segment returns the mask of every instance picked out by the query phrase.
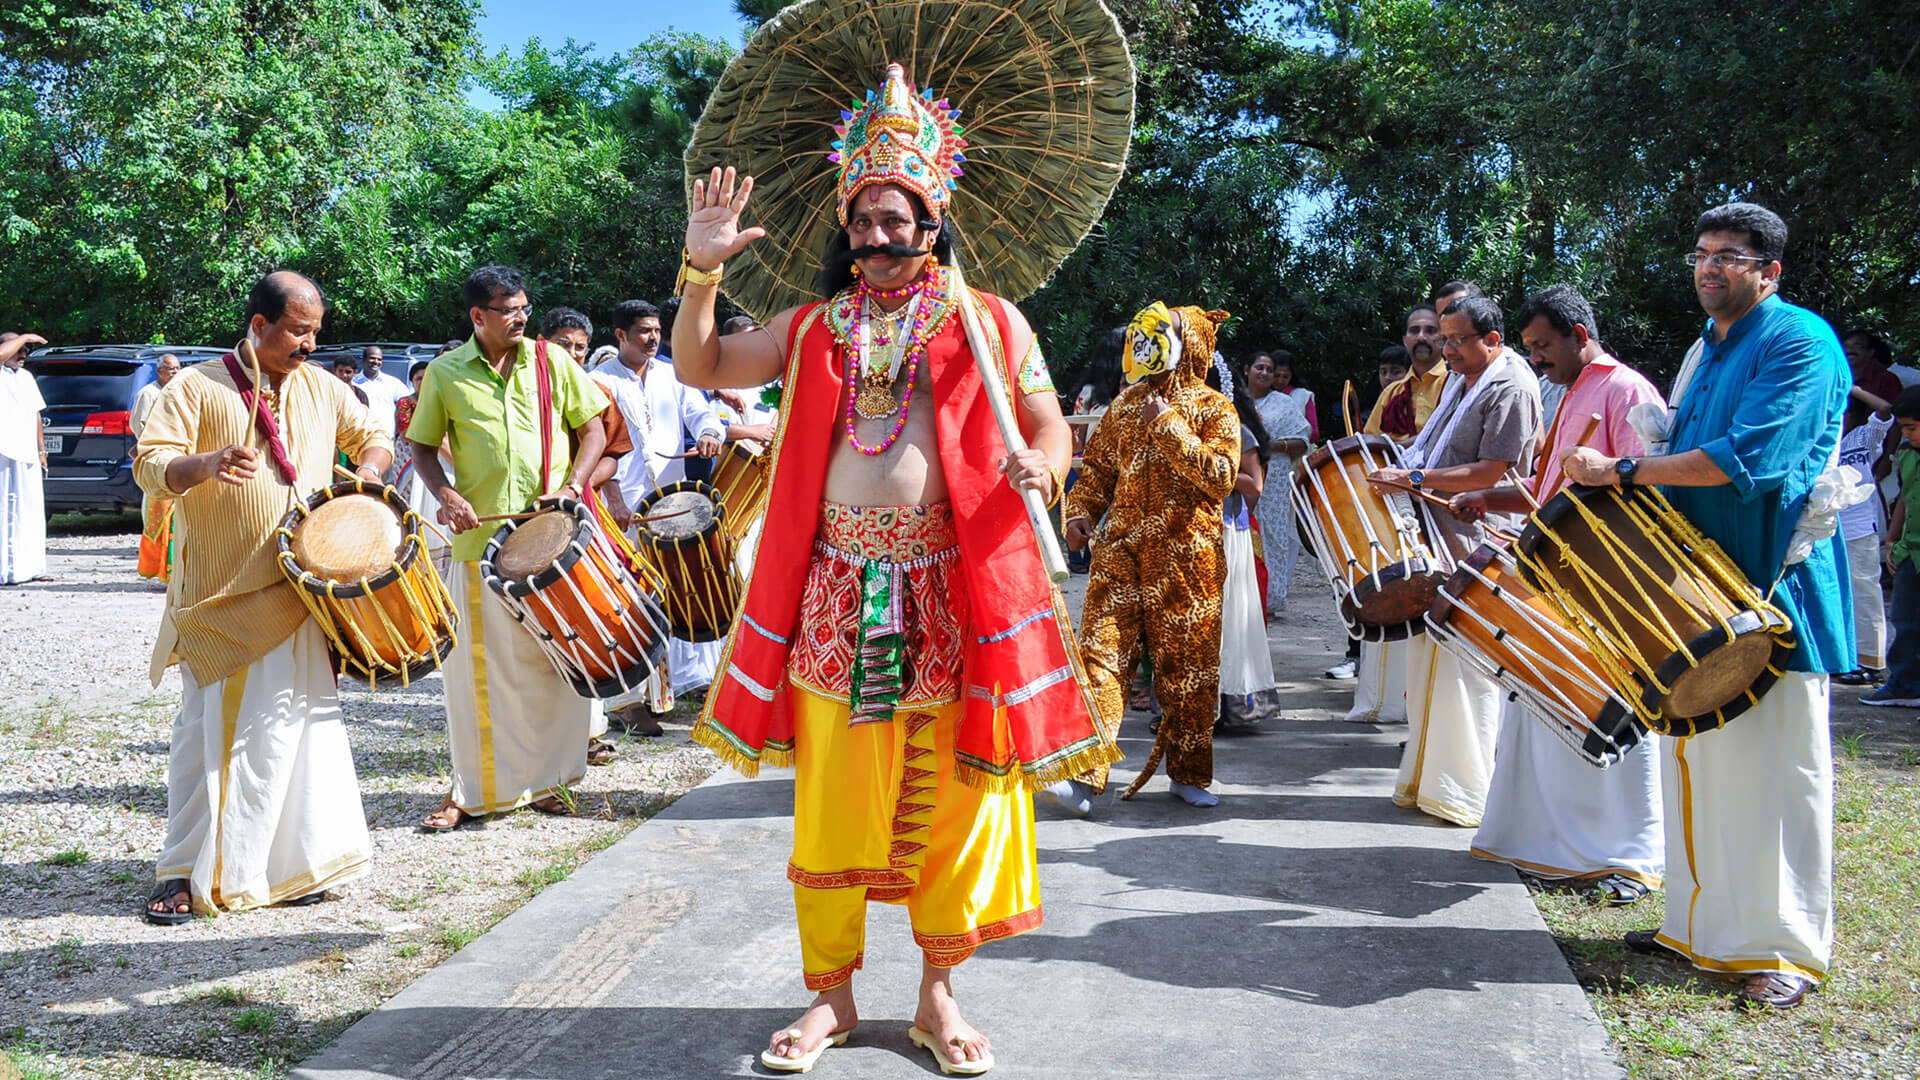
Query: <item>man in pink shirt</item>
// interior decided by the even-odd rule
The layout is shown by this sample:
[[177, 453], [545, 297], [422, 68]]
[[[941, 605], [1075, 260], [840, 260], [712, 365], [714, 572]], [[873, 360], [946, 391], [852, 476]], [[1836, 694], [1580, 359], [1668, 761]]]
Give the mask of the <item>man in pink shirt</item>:
[[[1602, 771], [1580, 758], [1518, 700], [1505, 703], [1486, 808], [1471, 850], [1475, 856], [1509, 864], [1534, 877], [1571, 883], [1609, 904], [1630, 904], [1659, 885], [1664, 867], [1664, 840], [1657, 736], [1650, 733], [1617, 764]], [[1574, 287], [1553, 286], [1527, 298], [1514, 319], [1531, 364], [1567, 389], [1548, 434], [1531, 485], [1538, 500], [1545, 503], [1564, 483], [1560, 457], [1579, 443], [1592, 416], [1601, 420], [1586, 443], [1611, 457], [1638, 456], [1646, 449], [1626, 418], [1630, 407], [1641, 402], [1665, 403], [1650, 381], [1609, 355], [1600, 344], [1592, 308]], [[1474, 521], [1488, 510], [1525, 512], [1526, 498], [1517, 488], [1509, 486], [1454, 496], [1450, 503], [1457, 514]]]

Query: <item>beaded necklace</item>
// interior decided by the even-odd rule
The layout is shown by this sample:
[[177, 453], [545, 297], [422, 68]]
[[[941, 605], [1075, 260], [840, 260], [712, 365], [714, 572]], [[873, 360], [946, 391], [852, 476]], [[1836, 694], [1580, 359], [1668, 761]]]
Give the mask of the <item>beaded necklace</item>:
[[[897, 441], [906, 424], [919, 364], [926, 353], [936, 298], [946, 285], [941, 271], [936, 264], [922, 279], [892, 291], [874, 289], [862, 278], [855, 287], [859, 314], [851, 335], [851, 347], [845, 350], [845, 379], [847, 384], [846, 435], [851, 445], [862, 454], [876, 456], [885, 453]], [[868, 358], [870, 300], [874, 298], [896, 299], [913, 297], [912, 326], [905, 349], [896, 356], [892, 365], [878, 371], [869, 369]], [[863, 445], [856, 433], [856, 400], [869, 395], [863, 393], [863, 384], [871, 379], [891, 400], [891, 386], [898, 368], [904, 364], [907, 370], [905, 392], [897, 407], [897, 418], [889, 434], [876, 446]], [[883, 418], [890, 410], [872, 418]]]

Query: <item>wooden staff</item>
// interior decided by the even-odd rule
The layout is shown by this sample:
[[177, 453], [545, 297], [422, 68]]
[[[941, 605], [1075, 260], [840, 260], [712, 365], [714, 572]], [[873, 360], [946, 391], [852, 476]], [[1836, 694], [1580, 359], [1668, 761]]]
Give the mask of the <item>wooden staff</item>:
[[[989, 350], [986, 337], [956, 256], [950, 263], [954, 297], [960, 308], [962, 323], [969, 347], [984, 385], [984, 390], [1010, 456], [1028, 448], [1011, 408], [1003, 375], [994, 355]], [[1042, 562], [1052, 582], [1058, 584], [1068, 580], [1069, 571], [1050, 522], [1046, 505], [1039, 492], [1030, 488], [1020, 488], [1019, 492], [1039, 548]]]

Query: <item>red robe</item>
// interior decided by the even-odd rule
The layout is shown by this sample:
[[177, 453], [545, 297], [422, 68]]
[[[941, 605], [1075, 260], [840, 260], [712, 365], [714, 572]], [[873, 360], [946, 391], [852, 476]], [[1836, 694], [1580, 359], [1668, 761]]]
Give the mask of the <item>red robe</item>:
[[[912, 404], [934, 403], [940, 459], [955, 516], [969, 604], [965, 638], [965, 708], [956, 744], [956, 776], [970, 786], [999, 791], [1021, 786], [1034, 791], [1121, 755], [1095, 720], [1065, 604], [1044, 570], [1021, 500], [997, 469], [1005, 448], [955, 310], [943, 321], [922, 362], [922, 385]], [[844, 355], [828, 319], [830, 305], [847, 302], [846, 295], [803, 307], [794, 316], [765, 522], [745, 594], [694, 737], [748, 777], [762, 765], [791, 766], [795, 728], [787, 672], [833, 441], [844, 437]], [[1015, 376], [1006, 363], [1007, 308], [998, 297], [978, 293], [982, 323], [1011, 386]], [[1004, 710], [1005, 725], [996, 729], [995, 710]]]

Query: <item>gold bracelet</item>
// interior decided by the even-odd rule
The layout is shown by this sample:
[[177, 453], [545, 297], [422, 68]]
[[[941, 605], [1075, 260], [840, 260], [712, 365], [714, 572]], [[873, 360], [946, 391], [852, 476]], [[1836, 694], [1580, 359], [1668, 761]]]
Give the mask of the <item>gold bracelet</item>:
[[1054, 491], [1051, 499], [1046, 506], [1050, 509], [1060, 504], [1064, 495], [1066, 470], [1056, 468], [1049, 461], [1048, 468], [1054, 482]]
[[675, 295], [682, 295], [687, 284], [717, 287], [721, 282], [724, 270], [724, 263], [710, 271], [703, 271], [693, 266], [690, 261], [690, 252], [683, 247], [683, 258], [675, 285]]

